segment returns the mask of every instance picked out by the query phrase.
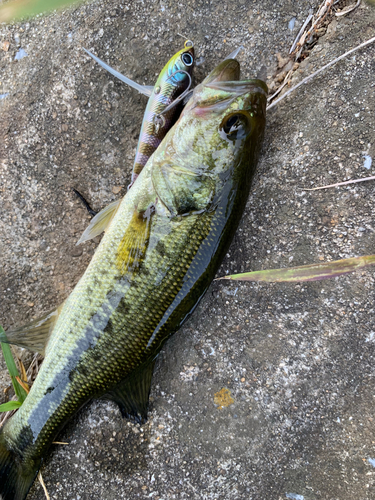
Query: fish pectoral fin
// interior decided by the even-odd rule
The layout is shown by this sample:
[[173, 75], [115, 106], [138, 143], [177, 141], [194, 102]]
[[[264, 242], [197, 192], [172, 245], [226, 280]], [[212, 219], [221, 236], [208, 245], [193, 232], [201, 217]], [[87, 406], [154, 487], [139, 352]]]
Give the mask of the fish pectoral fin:
[[40, 318], [20, 327], [0, 333], [0, 342], [16, 345], [41, 354], [44, 355], [49, 338], [64, 304], [63, 303], [55, 310], [46, 314]]
[[123, 416], [139, 423], [144, 423], [147, 419], [147, 414], [150, 389], [155, 361], [154, 359], [147, 362], [135, 370], [125, 379], [119, 383], [109, 392], [103, 396], [103, 398], [112, 400], [118, 405]]
[[129, 78], [123, 75], [119, 72], [111, 67], [99, 58], [83, 47], [86, 53], [105, 69], [109, 72], [114, 76], [131, 87], [135, 89], [140, 93], [150, 97], [154, 88], [153, 86], [147, 86], [141, 85], [135, 82]]
[[90, 222], [88, 226], [80, 238], [76, 245], [78, 245], [84, 242], [92, 239], [100, 234], [107, 229], [115, 214], [122, 200], [116, 200], [100, 211]]
[[158, 197], [170, 211], [172, 216], [181, 215], [206, 208], [212, 199], [215, 187], [214, 182], [209, 176], [181, 166], [166, 161], [162, 164], [157, 166], [157, 168], [153, 168], [151, 173], [153, 185]]

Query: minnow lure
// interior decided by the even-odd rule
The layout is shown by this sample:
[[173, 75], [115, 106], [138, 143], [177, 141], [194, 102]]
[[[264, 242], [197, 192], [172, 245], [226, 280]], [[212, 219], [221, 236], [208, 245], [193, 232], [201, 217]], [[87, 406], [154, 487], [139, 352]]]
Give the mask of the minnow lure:
[[177, 112], [177, 106], [169, 106], [177, 101], [191, 86], [191, 76], [194, 64], [194, 47], [192, 41], [188, 40], [184, 43], [184, 48], [175, 54], [164, 67], [161, 72], [153, 87], [140, 85], [115, 70], [102, 61], [86, 49], [84, 49], [89, 55], [105, 69], [115, 76], [142, 93], [149, 96], [148, 102], [143, 119], [132, 172], [131, 185], [133, 184], [151, 155], [159, 145], [167, 132], [174, 122]]

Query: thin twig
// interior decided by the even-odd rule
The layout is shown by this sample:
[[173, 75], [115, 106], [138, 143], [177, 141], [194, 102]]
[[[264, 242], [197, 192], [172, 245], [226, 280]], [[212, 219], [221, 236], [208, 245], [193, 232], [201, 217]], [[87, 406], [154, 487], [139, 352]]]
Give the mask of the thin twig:
[[293, 69], [291, 69], [287, 74], [285, 77], [284, 81], [280, 87], [276, 90], [274, 94], [266, 99], [269, 101], [271, 100], [285, 87], [283, 86], [287, 85], [290, 80], [290, 76], [292, 75], [293, 71]]
[[354, 52], [374, 42], [375, 41], [375, 37], [374, 37], [362, 43], [356, 47], [343, 54], [329, 63], [325, 65], [304, 79], [293, 87], [267, 107], [267, 111], [273, 107], [292, 92], [302, 85], [305, 84], [321, 72], [330, 67], [339, 61], [343, 59]]
[[41, 484], [45, 494], [47, 500], [50, 500], [50, 497], [48, 493], [47, 489], [43, 480], [41, 472], [39, 470], [38, 476], [37, 476], [40, 483]]
[[338, 12], [335, 13], [335, 16], [340, 17], [340, 16], [344, 16], [356, 9], [360, 5], [361, 1], [362, 0], [357, 0], [357, 3], [351, 6], [348, 6], [346, 10], [344, 8], [342, 11]]
[[375, 176], [370, 176], [372, 177], [369, 177], [342, 182], [329, 185], [322, 186], [314, 188], [302, 188], [306, 191], [312, 191], [330, 188], [333, 187], [342, 186], [357, 183], [363, 182], [371, 180], [375, 180]]
[[296, 46], [306, 27], [311, 20], [313, 16], [314, 15], [310, 14], [309, 15], [305, 21], [299, 32], [296, 37], [289, 52], [290, 55], [294, 50]]
[[39, 362], [43, 361], [42, 360], [42, 358], [40, 354], [39, 353], [35, 353], [31, 363], [26, 373], [27, 374], [27, 378], [30, 383], [32, 383], [33, 379], [33, 373], [35, 369], [36, 374], [38, 374]]

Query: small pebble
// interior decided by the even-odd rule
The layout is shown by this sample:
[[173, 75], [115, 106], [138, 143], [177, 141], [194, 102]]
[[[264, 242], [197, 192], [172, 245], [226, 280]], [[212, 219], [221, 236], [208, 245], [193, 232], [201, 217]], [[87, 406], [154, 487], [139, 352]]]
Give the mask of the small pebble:
[[70, 255], [73, 257], [78, 257], [82, 255], [83, 251], [82, 247], [80, 246], [74, 246], [70, 252]]
[[120, 193], [121, 189], [122, 191], [123, 186], [113, 186], [112, 190], [113, 194], [117, 194]]

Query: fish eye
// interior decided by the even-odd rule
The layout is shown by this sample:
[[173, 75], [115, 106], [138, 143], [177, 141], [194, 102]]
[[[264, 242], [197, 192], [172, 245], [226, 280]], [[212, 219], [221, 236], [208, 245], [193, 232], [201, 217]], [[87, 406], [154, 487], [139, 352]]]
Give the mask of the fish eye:
[[226, 138], [230, 140], [237, 140], [245, 138], [250, 132], [252, 127], [250, 121], [248, 117], [245, 113], [236, 113], [230, 115], [223, 120], [220, 130], [224, 136]]
[[189, 53], [184, 53], [182, 56], [182, 60], [185, 65], [189, 67], [190, 66], [193, 64], [193, 58], [191, 54]]
[[225, 123], [223, 128], [225, 133], [228, 134], [232, 132], [233, 131], [236, 124], [239, 120], [239, 115], [234, 115], [230, 116], [226, 123]]

